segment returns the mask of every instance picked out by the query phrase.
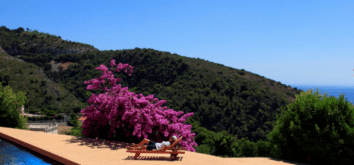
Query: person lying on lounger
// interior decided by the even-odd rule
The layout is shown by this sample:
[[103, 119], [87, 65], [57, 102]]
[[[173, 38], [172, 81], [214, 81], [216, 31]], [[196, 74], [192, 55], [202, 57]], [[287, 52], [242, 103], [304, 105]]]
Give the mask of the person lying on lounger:
[[[168, 147], [172, 144], [177, 140], [177, 137], [174, 135], [169, 138], [169, 141], [164, 141], [161, 143], [156, 143], [148, 139], [146, 139], [142, 140], [139, 144], [134, 144], [133, 142], [133, 147], [138, 147], [142, 146], [141, 149], [145, 149], [149, 151], [153, 151], [161, 149], [164, 147]], [[144, 146], [142, 145], [147, 144], [147, 146]]]

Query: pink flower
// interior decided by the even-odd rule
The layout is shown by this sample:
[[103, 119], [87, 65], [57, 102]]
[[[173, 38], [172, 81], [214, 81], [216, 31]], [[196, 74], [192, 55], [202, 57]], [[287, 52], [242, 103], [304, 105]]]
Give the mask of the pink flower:
[[115, 66], [116, 64], [114, 59], [110, 61], [112, 62], [111, 63], [110, 62], [111, 66]]
[[[168, 109], [167, 106], [161, 107], [167, 100], [159, 100], [151, 95], [145, 97], [141, 94], [136, 94], [133, 92], [129, 92], [127, 87], [122, 88], [120, 84], [115, 84], [121, 80], [121, 78], [115, 79], [113, 73], [107, 70], [107, 66], [101, 65], [95, 69], [102, 71], [102, 76], [88, 81], [84, 81], [85, 84], [88, 84], [86, 89], [98, 89], [106, 92], [107, 93], [97, 95], [92, 94], [88, 101], [91, 105], [85, 109], [81, 110], [81, 112], [86, 113], [87, 118], [83, 124], [83, 134], [87, 135], [98, 132], [101, 125], [111, 124], [111, 128], [109, 131], [109, 138], [115, 133], [114, 128], [120, 127], [118, 122], [124, 121], [128, 122], [120, 126], [124, 131], [125, 136], [132, 136], [148, 138], [152, 132], [152, 128], [159, 126], [166, 126], [157, 131], [166, 136], [177, 133], [184, 137], [186, 140], [181, 141], [181, 145], [184, 145], [187, 150], [195, 151], [192, 145], [199, 146], [192, 140], [196, 133], [191, 133], [191, 125], [184, 124], [183, 121], [195, 114], [191, 113], [186, 114], [179, 118], [177, 117], [183, 114], [183, 111], [177, 112], [171, 109]], [[134, 67], [127, 64], [120, 63], [115, 67], [118, 67], [114, 70], [118, 72], [123, 70], [131, 76]], [[98, 121], [98, 127], [91, 127], [92, 123]], [[133, 130], [126, 130], [130, 127], [133, 127]], [[110, 86], [104, 82], [111, 82]], [[111, 64], [116, 63], [112, 59]], [[158, 137], [155, 137], [156, 140], [160, 141]], [[156, 102], [154, 105], [153, 101]]]

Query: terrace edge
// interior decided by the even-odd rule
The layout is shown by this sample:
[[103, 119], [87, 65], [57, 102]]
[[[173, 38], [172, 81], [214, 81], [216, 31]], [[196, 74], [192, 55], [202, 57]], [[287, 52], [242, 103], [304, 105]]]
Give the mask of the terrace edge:
[[7, 135], [0, 132], [0, 137], [1, 137], [7, 140], [17, 144], [25, 148], [30, 150], [47, 157], [64, 164], [77, 165], [81, 165], [77, 163], [62, 157], [58, 155], [54, 154], [50, 152], [37, 147], [25, 142], [13, 137]]

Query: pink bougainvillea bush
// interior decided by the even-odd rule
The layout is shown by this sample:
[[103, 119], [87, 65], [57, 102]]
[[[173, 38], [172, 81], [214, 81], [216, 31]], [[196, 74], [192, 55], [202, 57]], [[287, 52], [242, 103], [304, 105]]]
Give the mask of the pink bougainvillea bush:
[[[124, 135], [126, 137], [132, 137], [134, 136], [142, 140], [142, 137], [154, 141], [159, 142], [163, 140], [162, 135], [166, 137], [176, 135], [178, 139], [182, 136], [183, 138], [179, 144], [189, 151], [195, 152], [193, 146], [197, 146], [194, 140], [195, 133], [191, 133], [191, 125], [184, 124], [184, 122], [195, 113], [188, 113], [179, 118], [177, 118], [185, 112], [181, 111], [177, 112], [165, 106], [161, 107], [167, 100], [159, 100], [152, 95], [146, 96], [146, 97], [141, 94], [136, 94], [133, 92], [129, 92], [128, 87], [121, 88], [121, 84], [117, 84], [117, 82], [121, 81], [121, 78], [114, 78], [112, 71], [119, 71], [123, 70], [131, 76], [134, 67], [127, 64], [115, 64], [115, 60], [111, 60], [111, 72], [105, 65], [101, 65], [95, 69], [97, 70], [101, 70], [102, 74], [100, 77], [84, 82], [85, 84], [89, 84], [86, 89], [89, 90], [95, 89], [104, 91], [105, 93], [96, 95], [92, 93], [87, 102], [91, 105], [81, 111], [87, 117], [82, 126], [83, 129], [82, 134], [86, 136], [92, 135], [97, 137], [101, 132], [107, 128], [109, 128], [109, 138], [114, 134]], [[122, 132], [116, 132], [117, 128], [124, 131]]]

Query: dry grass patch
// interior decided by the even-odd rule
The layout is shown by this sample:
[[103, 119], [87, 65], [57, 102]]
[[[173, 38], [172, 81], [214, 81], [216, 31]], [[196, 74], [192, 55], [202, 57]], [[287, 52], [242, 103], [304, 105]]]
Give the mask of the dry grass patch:
[[58, 134], [64, 134], [61, 132], [65, 131], [70, 132], [73, 127], [71, 126], [58, 126]]

